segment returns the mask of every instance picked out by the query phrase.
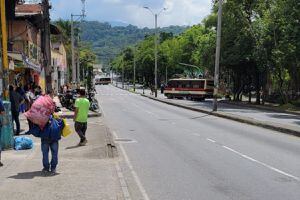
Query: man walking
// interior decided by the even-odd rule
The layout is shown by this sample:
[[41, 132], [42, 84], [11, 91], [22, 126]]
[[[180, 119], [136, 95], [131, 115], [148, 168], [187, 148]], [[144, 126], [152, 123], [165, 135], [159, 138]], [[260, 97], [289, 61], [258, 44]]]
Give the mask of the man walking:
[[90, 103], [86, 96], [85, 88], [80, 88], [79, 92], [80, 96], [76, 101], [75, 104], [75, 112], [74, 116], [75, 126], [75, 130], [78, 134], [80, 138], [80, 142], [79, 144], [80, 146], [84, 146], [87, 142], [86, 135], [88, 114], [90, 106]]
[[16, 130], [15, 135], [19, 135], [20, 133], [20, 126], [19, 115], [19, 111], [20, 103], [21, 105], [24, 101], [24, 98], [18, 93], [15, 91], [13, 86], [11, 84], [9, 87], [9, 94], [11, 105], [12, 121], [16, 123]]

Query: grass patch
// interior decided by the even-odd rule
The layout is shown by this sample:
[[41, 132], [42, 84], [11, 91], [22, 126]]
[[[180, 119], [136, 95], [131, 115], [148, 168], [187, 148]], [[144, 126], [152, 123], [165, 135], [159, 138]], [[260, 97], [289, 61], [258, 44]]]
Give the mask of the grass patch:
[[280, 105], [279, 108], [284, 110], [291, 111], [300, 111], [300, 106], [297, 105], [300, 105], [300, 104], [288, 103], [286, 104]]

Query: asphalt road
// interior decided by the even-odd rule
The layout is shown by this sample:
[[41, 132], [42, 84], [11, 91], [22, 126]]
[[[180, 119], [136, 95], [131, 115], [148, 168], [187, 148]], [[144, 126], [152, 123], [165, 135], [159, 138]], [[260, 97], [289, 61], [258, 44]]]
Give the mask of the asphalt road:
[[[132, 199], [177, 200], [186, 200], [190, 199], [197, 200], [225, 200], [229, 199], [244, 200], [283, 200], [300, 200], [300, 139], [296, 137], [212, 116], [167, 105], [133, 94], [111, 86], [97, 86], [98, 96], [106, 122], [117, 138], [123, 140], [120, 145], [122, 161], [126, 162], [133, 178], [127, 177], [127, 183]], [[139, 198], [133, 188], [141, 190]]]

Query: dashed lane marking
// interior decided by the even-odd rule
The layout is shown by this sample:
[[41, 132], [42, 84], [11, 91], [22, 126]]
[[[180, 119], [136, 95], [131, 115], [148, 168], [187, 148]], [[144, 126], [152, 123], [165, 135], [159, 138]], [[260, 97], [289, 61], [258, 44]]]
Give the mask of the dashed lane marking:
[[300, 181], [300, 178], [296, 176], [292, 175], [281, 170], [267, 164], [257, 160], [251, 157], [237, 151], [229, 147], [223, 145], [222, 147], [242, 157], [253, 162], [254, 162], [267, 168], [278, 173], [293, 179], [297, 181]]
[[216, 143], [216, 141], [212, 139], [208, 138], [207, 137], [207, 141], [214, 143]]

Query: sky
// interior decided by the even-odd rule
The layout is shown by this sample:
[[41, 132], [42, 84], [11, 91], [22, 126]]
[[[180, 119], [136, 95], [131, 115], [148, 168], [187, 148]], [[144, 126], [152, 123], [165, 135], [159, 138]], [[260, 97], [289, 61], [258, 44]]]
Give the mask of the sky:
[[[147, 27], [154, 28], [154, 17], [149, 10], [142, 8], [146, 6], [150, 7], [154, 13], [160, 12], [163, 8], [167, 8], [167, 10], [161, 13], [158, 18], [158, 26], [163, 27], [171, 25], [192, 25], [200, 23], [204, 17], [209, 14], [212, 6], [211, 0], [86, 0], [86, 8], [87, 20], [95, 20], [103, 22], [122, 22], [140, 27]], [[51, 19], [55, 20], [60, 18], [65, 19], [70, 19], [71, 14], [81, 14], [82, 6], [81, 0], [50, 0], [52, 5], [51, 15]]]

